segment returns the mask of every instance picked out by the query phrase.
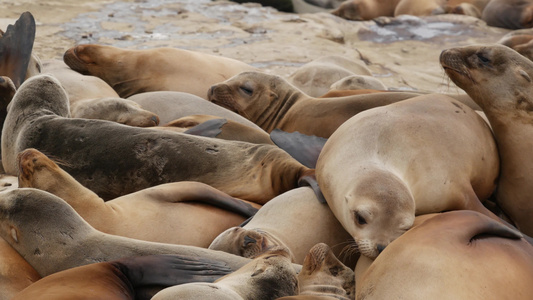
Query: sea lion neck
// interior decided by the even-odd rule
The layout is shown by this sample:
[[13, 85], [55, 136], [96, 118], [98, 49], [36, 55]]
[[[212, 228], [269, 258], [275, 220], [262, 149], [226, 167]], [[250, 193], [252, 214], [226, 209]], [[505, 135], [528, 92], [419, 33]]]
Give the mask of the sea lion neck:
[[277, 93], [276, 99], [273, 99], [256, 121], [256, 124], [266, 131], [270, 132], [275, 129], [281, 127], [284, 117], [299, 100], [305, 98], [305, 94], [294, 87], [285, 82], [280, 82], [281, 86], [276, 86], [275, 89]]

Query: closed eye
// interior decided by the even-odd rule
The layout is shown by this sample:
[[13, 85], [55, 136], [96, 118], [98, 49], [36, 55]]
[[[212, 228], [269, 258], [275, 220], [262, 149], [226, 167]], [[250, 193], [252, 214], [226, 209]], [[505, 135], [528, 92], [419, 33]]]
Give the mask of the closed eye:
[[253, 89], [249, 88], [245, 86], [240, 86], [240, 89], [246, 94], [250, 96], [253, 94]]
[[482, 63], [487, 64], [491, 62], [490, 59], [487, 58], [480, 53], [478, 53], [476, 54], [478, 58]]

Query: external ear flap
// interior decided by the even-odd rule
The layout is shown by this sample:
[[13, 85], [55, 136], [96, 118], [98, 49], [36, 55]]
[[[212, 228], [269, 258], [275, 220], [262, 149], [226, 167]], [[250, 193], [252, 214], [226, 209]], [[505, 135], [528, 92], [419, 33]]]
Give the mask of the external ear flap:
[[532, 81], [529, 75], [525, 71], [521, 69], [519, 72], [519, 74], [529, 82], [531, 83]]
[[11, 229], [11, 236], [16, 243], [18, 243], [18, 235], [16, 230], [13, 226]]
[[278, 99], [278, 95], [276, 93], [272, 92], [270, 92], [270, 98], [273, 99]]

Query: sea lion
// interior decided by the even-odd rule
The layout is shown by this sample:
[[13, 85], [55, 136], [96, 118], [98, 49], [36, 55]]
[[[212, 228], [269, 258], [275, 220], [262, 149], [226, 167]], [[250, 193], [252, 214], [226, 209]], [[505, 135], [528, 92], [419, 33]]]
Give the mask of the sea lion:
[[71, 117], [76, 118], [99, 119], [112, 121], [131, 126], [145, 127], [156, 126], [160, 123], [157, 115], [140, 107], [140, 105], [130, 100], [120, 98], [118, 94], [106, 83], [101, 79], [97, 77], [83, 75], [71, 69], [63, 62], [59, 60], [49, 60], [44, 62], [43, 66], [44, 72], [51, 74], [60, 81], [68, 96], [70, 107]]
[[41, 190], [30, 188], [19, 188], [19, 189], [0, 192], [0, 236], [6, 240], [42, 277], [67, 269], [92, 263], [116, 260], [125, 257], [150, 255], [155, 254], [173, 254], [180, 255], [183, 259], [194, 260], [189, 265], [198, 265], [198, 275], [207, 274], [226, 274], [241, 267], [251, 260], [224, 252], [211, 250], [199, 247], [149, 242], [102, 233], [93, 228], [76, 213], [74, 209], [63, 200], [52, 194]]
[[184, 133], [218, 138], [228, 140], [234, 140], [260, 144], [273, 144], [268, 133], [259, 128], [248, 126], [234, 121], [221, 118], [217, 116], [207, 115], [192, 115], [180, 118], [164, 125], [166, 127], [184, 127], [189, 129]]
[[356, 299], [509, 299], [529, 299], [533, 293], [533, 247], [525, 241], [517, 231], [477, 212], [464, 210], [448, 212], [435, 216], [407, 232], [392, 243], [380, 254], [356, 286]]
[[156, 255], [140, 256], [123, 258], [109, 262], [94, 263], [61, 271], [47, 276], [28, 287], [16, 295], [12, 300], [23, 299], [117, 299], [149, 299], [160, 290], [167, 287], [190, 282], [212, 282], [222, 276], [215, 272], [211, 275], [207, 274], [199, 274], [189, 267], [196, 262], [176, 255]]
[[350, 97], [321, 99], [310, 97], [279, 76], [256, 72], [244, 72], [212, 87], [209, 93], [209, 101], [238, 113], [258, 125], [268, 133], [277, 128], [287, 132], [297, 131], [303, 134], [319, 136], [327, 138], [345, 121], [364, 110], [393, 103], [417, 96], [419, 94], [404, 92], [393, 92], [389, 93], [360, 95]]
[[176, 286], [165, 289], [158, 293], [152, 298], [153, 300], [176, 299], [205, 299], [228, 300], [243, 300], [247, 299], [262, 300], [272, 300], [280, 297], [293, 295], [297, 293], [298, 287], [298, 283], [296, 273], [291, 266], [289, 255], [283, 248], [277, 247], [259, 256], [238, 270], [219, 279], [212, 283], [193, 283]]
[[496, 201], [503, 210], [511, 219], [520, 231], [528, 235], [533, 235], [533, 222], [530, 218], [533, 214], [533, 205], [529, 198], [533, 190], [530, 174], [533, 170], [533, 163], [529, 160], [528, 155], [532, 145], [532, 127], [530, 123], [533, 119], [530, 115], [533, 101], [530, 96], [533, 92], [532, 80], [533, 76], [533, 62], [508, 47], [500, 45], [459, 47], [443, 51], [440, 57], [440, 62], [446, 73], [454, 83], [467, 92], [470, 97], [480, 105], [490, 122], [497, 144], [501, 162], [501, 172], [497, 183], [498, 187], [495, 194]]
[[445, 0], [400, 0], [395, 8], [394, 12], [394, 16], [404, 15], [423, 16], [427, 16], [441, 14], [445, 13], [443, 6]]
[[298, 275], [298, 280], [299, 292], [297, 296], [290, 296], [281, 298], [278, 300], [292, 300], [315, 299], [313, 298], [306, 298], [306, 296], [319, 297], [318, 299], [322, 299], [321, 297], [328, 297], [324, 299], [337, 299], [346, 300], [353, 299], [355, 294], [355, 276], [352, 270], [341, 263], [326, 244], [320, 243], [311, 248], [302, 265], [302, 269]]
[[356, 95], [363, 95], [376, 93], [380, 93], [387, 92], [387, 91], [380, 90], [364, 89], [356, 89], [354, 90], [331, 90], [327, 93], [321, 96], [320, 98], [335, 98], [351, 96]]
[[[325, 203], [320, 203], [312, 189], [308, 187], [301, 187], [282, 194], [276, 197], [263, 206], [255, 216], [244, 226], [231, 228], [220, 234], [211, 244], [209, 248], [247, 257], [252, 258], [276, 246], [282, 246], [288, 249], [294, 263], [302, 264], [311, 247], [318, 243], [325, 243], [334, 250], [334, 254], [341, 257], [346, 245], [350, 243], [351, 237], [342, 227]], [[350, 266], [354, 266], [356, 260], [349, 257], [344, 257], [343, 262]], [[294, 228], [301, 228], [295, 231]]]
[[486, 6], [482, 13], [482, 19], [490, 26], [513, 29], [529, 28], [533, 26], [533, 0], [491, 0]]
[[0, 286], [2, 287], [0, 290], [0, 300], [10, 300], [18, 293], [41, 278], [37, 273], [34, 268], [30, 266], [18, 252], [2, 238], [0, 238]]
[[370, 20], [382, 16], [394, 16], [394, 12], [396, 7], [401, 0], [382, 0], [378, 1], [374, 0], [349, 0], [344, 2], [336, 9], [331, 12], [332, 14], [348, 20], [361, 21], [366, 20]]
[[476, 6], [469, 3], [460, 3], [460, 4], [453, 6], [446, 5], [444, 9], [447, 14], [457, 14], [475, 17], [476, 18], [481, 19], [482, 15], [482, 11], [479, 10]]
[[229, 78], [241, 72], [248, 71], [253, 71], [257, 69], [242, 62], [233, 59], [197, 52], [174, 48], [161, 48], [137, 50], [123, 49], [111, 46], [86, 44], [73, 47], [66, 51], [64, 55], [64, 61], [72, 69], [85, 75], [91, 75], [99, 77], [109, 84], [123, 99], [138, 93], [154, 91], [177, 91], [189, 93], [205, 98], [206, 92], [211, 85]]
[[256, 129], [261, 129], [256, 124], [234, 112], [209, 102], [202, 98], [191, 94], [179, 92], [167, 91], [162, 91], [158, 92], [149, 92], [137, 94], [130, 97], [128, 99], [140, 104], [142, 108], [155, 113], [159, 116], [161, 125], [169, 123], [180, 118], [199, 114], [216, 116], [240, 123]]
[[300, 179], [314, 173], [314, 171], [302, 165], [276, 146], [224, 140], [122, 125], [112, 122], [100, 120], [68, 119], [69, 109], [67, 96], [56, 79], [48, 75], [39, 75], [29, 79], [20, 87], [13, 99], [2, 134], [2, 161], [5, 171], [9, 174], [18, 174], [17, 154], [27, 148], [34, 148], [65, 163], [64, 169], [83, 185], [106, 200], [159, 184], [177, 181], [199, 181], [210, 185], [232, 196], [262, 204], [284, 191], [297, 187]]
[[301, 90], [306, 94], [312, 97], [319, 97], [327, 92], [332, 84], [345, 77], [356, 75], [365, 75], [369, 76], [373, 74], [365, 65], [341, 56], [334, 55], [330, 56], [324, 56], [310, 62], [300, 67], [289, 76], [286, 80]]
[[27, 149], [19, 154], [19, 186], [37, 188], [51, 193], [63, 199], [77, 211], [79, 215], [96, 229], [106, 233], [149, 241], [167, 243], [197, 246], [207, 248], [214, 238], [229, 227], [236, 226], [255, 214], [259, 206], [231, 197], [205, 184], [197, 182], [175, 182], [152, 187], [105, 202], [94, 193], [80, 184], [54, 162], [36, 149]]
[[330, 90], [347, 90], [366, 89], [383, 90], [387, 90], [387, 87], [378, 79], [374, 77], [365, 75], [353, 75], [342, 78], [330, 85]]
[[527, 29], [521, 29], [512, 31], [507, 34], [500, 39], [497, 43], [504, 45], [513, 49], [522, 55], [526, 57], [531, 60], [533, 60], [533, 29], [529, 28]]
[[492, 194], [499, 171], [498, 154], [491, 130], [476, 112], [452, 98], [442, 95], [430, 94], [362, 112], [344, 123], [326, 142], [316, 165], [317, 181], [329, 206], [339, 221], [355, 240], [358, 249], [362, 255], [374, 258], [392, 241], [411, 227], [416, 215], [456, 209], [470, 209], [493, 215], [479, 202]]

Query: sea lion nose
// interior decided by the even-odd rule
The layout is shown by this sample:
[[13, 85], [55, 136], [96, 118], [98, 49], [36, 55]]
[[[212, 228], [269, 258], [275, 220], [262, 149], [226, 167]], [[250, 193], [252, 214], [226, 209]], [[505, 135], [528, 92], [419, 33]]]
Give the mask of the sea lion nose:
[[252, 243], [256, 243], [257, 242], [256, 240], [252, 238], [247, 235], [244, 237], [244, 241], [243, 246], [246, 247], [250, 244]]
[[380, 253], [387, 247], [384, 245], [378, 244], [377, 247], [378, 252]]

